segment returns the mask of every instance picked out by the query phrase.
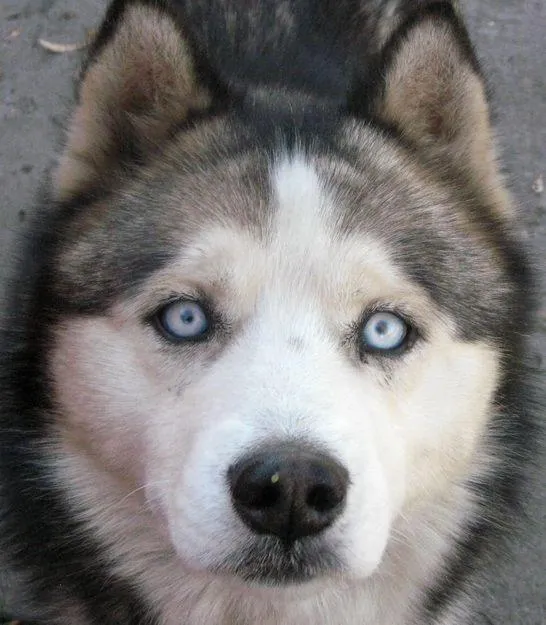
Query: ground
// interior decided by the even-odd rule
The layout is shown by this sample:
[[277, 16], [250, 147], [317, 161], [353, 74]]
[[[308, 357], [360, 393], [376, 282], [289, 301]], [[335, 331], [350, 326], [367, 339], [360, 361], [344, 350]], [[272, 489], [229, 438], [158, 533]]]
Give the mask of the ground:
[[[0, 0], [0, 186], [3, 190], [0, 208], [0, 281], [5, 277], [15, 233], [24, 225], [41, 179], [53, 160], [54, 152], [62, 138], [63, 125], [73, 100], [74, 86], [82, 53], [78, 51], [49, 52], [39, 43], [39, 39], [64, 44], [82, 43], [96, 25], [104, 10], [105, 0]], [[546, 16], [546, 0], [461, 0], [480, 57], [490, 82], [497, 126], [509, 184], [518, 203], [542, 283], [542, 297], [534, 343], [534, 366], [543, 387], [546, 350], [546, 262]], [[487, 590], [483, 598], [485, 612], [493, 625], [546, 625], [546, 453], [537, 462], [537, 475], [526, 507], [529, 519], [488, 579]]]

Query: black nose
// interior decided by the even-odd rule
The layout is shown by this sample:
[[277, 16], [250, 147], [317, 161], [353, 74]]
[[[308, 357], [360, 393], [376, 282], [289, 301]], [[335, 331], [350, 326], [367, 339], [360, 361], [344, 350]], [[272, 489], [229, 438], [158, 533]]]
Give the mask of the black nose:
[[257, 533], [275, 535], [288, 542], [318, 533], [333, 523], [343, 510], [349, 482], [348, 472], [343, 466], [329, 456], [298, 444], [285, 444], [245, 457], [229, 469], [228, 476], [234, 508], [245, 524]]

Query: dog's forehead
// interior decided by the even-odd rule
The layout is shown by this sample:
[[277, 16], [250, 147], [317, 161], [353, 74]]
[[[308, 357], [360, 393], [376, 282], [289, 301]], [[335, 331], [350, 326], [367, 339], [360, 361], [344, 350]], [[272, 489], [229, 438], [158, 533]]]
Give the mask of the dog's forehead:
[[[222, 282], [238, 268], [241, 285], [269, 276], [290, 290], [312, 284], [337, 296], [360, 289], [370, 289], [370, 297], [385, 300], [413, 285], [427, 293], [438, 306], [456, 320], [466, 336], [480, 336], [492, 330], [488, 317], [510, 289], [509, 279], [503, 273], [497, 246], [466, 205], [452, 196], [405, 151], [373, 128], [359, 129], [358, 153], [345, 138], [326, 143], [277, 141], [267, 146], [224, 147], [197, 153], [190, 160], [186, 146], [174, 145], [134, 183], [118, 195], [117, 199], [80, 220], [79, 242], [64, 251], [62, 265], [68, 289], [88, 299], [88, 308], [105, 308], [129, 290], [134, 292], [160, 272], [172, 277], [171, 291], [175, 292], [177, 283]], [[259, 270], [261, 258], [266, 267]]]
[[398, 301], [418, 298], [425, 293], [419, 286], [408, 281], [392, 260], [388, 249], [375, 235], [364, 230], [349, 232], [343, 228], [342, 209], [319, 164], [303, 154], [281, 153], [269, 165], [267, 195], [258, 200], [267, 208], [267, 220], [244, 227], [235, 219], [208, 223], [194, 233], [176, 257], [142, 286], [140, 299], [154, 300], [173, 292], [204, 291], [218, 301], [224, 309], [231, 309], [234, 315], [249, 315], [258, 301], [282, 303], [282, 307], [291, 311], [307, 302], [322, 303], [329, 308], [335, 300], [338, 320], [344, 316], [349, 323], [360, 314], [363, 301]]

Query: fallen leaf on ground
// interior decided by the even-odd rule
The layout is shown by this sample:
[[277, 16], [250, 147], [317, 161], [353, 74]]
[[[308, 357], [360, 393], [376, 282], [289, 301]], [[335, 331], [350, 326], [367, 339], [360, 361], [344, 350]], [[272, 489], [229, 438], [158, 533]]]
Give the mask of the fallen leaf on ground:
[[53, 42], [43, 39], [38, 39], [38, 43], [45, 49], [51, 52], [58, 53], [66, 53], [76, 51], [84, 48], [90, 45], [88, 41], [76, 43], [70, 43], [66, 44]]
[[544, 183], [543, 176], [539, 175], [535, 180], [533, 183], [532, 187], [534, 192], [538, 195], [542, 194], [544, 190]]

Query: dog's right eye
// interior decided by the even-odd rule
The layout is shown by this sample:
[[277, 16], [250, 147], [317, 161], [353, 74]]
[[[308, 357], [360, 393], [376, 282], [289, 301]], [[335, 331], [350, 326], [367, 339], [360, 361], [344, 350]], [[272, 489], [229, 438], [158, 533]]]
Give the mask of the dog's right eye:
[[179, 341], [189, 341], [202, 340], [208, 334], [210, 327], [209, 317], [203, 307], [198, 302], [190, 300], [179, 300], [168, 304], [158, 311], [155, 317], [156, 325], [163, 335], [170, 340]]
[[364, 352], [388, 355], [395, 355], [407, 347], [412, 336], [411, 328], [408, 324], [401, 316], [389, 311], [377, 311], [369, 316], [363, 326], [361, 340], [361, 348]]

